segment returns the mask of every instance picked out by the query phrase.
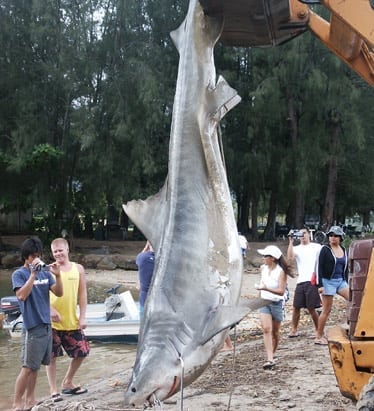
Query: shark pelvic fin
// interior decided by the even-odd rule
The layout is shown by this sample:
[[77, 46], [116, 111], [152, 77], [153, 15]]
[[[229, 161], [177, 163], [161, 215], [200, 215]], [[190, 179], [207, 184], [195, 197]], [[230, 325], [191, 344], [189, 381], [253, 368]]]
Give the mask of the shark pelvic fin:
[[123, 205], [123, 209], [131, 220], [150, 242], [153, 248], [157, 250], [159, 246], [161, 235], [164, 225], [166, 212], [168, 208], [166, 200], [167, 180], [160, 191], [156, 194], [147, 198], [146, 200], [134, 200]]
[[219, 333], [224, 330], [233, 326], [241, 321], [250, 312], [258, 309], [270, 303], [268, 302], [270, 301], [259, 298], [252, 298], [250, 299], [241, 301], [240, 305], [235, 306], [221, 305], [215, 311], [210, 313], [206, 326], [202, 333], [200, 343], [203, 345]]
[[180, 44], [182, 44], [183, 40], [183, 33], [185, 25], [185, 20], [177, 29], [169, 33], [174, 44], [178, 51], [179, 53], [180, 49]]
[[218, 122], [223, 118], [225, 114], [229, 111], [241, 101], [241, 97], [238, 95], [237, 91], [230, 86], [222, 76], [219, 76], [217, 83], [214, 89], [208, 89], [208, 102], [210, 99], [210, 112], [213, 119]]

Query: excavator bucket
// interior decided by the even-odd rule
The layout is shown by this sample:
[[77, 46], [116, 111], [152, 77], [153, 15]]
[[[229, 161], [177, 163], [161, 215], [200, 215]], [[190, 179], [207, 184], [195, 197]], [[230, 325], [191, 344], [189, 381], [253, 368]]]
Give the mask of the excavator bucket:
[[298, 2], [294, 4], [288, 0], [221, 0], [199, 0], [204, 10], [205, 14], [213, 16], [224, 15], [224, 27], [220, 40], [223, 44], [228, 46], [251, 47], [260, 47], [275, 46], [283, 43], [308, 30], [308, 6]]
[[[235, 0], [199, 0], [206, 15], [224, 16], [224, 26], [220, 41], [227, 46], [250, 47], [266, 47], [279, 45], [309, 30], [335, 54], [372, 86], [374, 85], [374, 32], [373, 28], [374, 14], [373, 0]], [[321, 17], [311, 6], [317, 3], [324, 7], [330, 16], [328, 20]]]

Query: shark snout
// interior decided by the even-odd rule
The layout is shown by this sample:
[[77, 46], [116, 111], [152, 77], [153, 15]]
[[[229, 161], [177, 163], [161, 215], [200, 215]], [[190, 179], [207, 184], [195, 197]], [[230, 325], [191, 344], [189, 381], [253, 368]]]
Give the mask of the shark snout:
[[162, 380], [153, 388], [155, 389], [150, 392], [144, 392], [141, 387], [145, 386], [149, 387], [150, 385], [139, 384], [139, 389], [135, 383], [131, 383], [127, 389], [124, 400], [126, 405], [136, 406], [143, 405], [147, 405], [151, 406], [160, 404], [164, 400], [170, 397], [178, 390], [180, 382], [180, 377], [175, 376], [163, 379], [161, 374], [158, 379]]

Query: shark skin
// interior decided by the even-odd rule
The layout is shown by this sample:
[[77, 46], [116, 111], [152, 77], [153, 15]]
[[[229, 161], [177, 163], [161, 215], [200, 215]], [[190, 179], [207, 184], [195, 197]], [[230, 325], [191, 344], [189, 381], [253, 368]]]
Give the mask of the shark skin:
[[[168, 178], [159, 193], [145, 200], [131, 201], [124, 206], [124, 210], [155, 248], [156, 261], [152, 283], [148, 294], [141, 326], [135, 363], [130, 381], [125, 394], [125, 403], [135, 405], [159, 403], [194, 381], [201, 374], [221, 348], [229, 328], [241, 320], [250, 310], [239, 303], [243, 266], [230, 193], [217, 134], [217, 125], [226, 112], [241, 100], [236, 91], [229, 86], [221, 76], [217, 82], [213, 54], [214, 46], [220, 35], [223, 21], [205, 16], [198, 0], [191, 0], [186, 18], [179, 28], [171, 34], [180, 56], [169, 147]], [[259, 308], [256, 302], [252, 309]]]

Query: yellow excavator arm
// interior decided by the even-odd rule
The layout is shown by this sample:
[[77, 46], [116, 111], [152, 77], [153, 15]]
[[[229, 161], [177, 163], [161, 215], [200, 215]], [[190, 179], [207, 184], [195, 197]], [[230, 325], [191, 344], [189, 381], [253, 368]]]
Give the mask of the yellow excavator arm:
[[[224, 16], [224, 26], [221, 38], [222, 43], [229, 46], [254, 47], [260, 47], [275, 46], [291, 39], [309, 29], [332, 51], [350, 67], [367, 81], [370, 85], [374, 86], [374, 0], [199, 0], [207, 15]], [[319, 3], [329, 11], [330, 16], [329, 20], [324, 19], [314, 11], [313, 5]]]
[[[374, 55], [373, 51], [374, 41], [374, 11], [373, 4], [368, 0], [321, 0], [321, 3], [330, 10], [330, 21], [325, 20], [310, 9], [308, 27], [319, 39], [343, 61], [366, 80], [372, 87], [374, 84]], [[290, 0], [291, 3], [299, 0]]]

